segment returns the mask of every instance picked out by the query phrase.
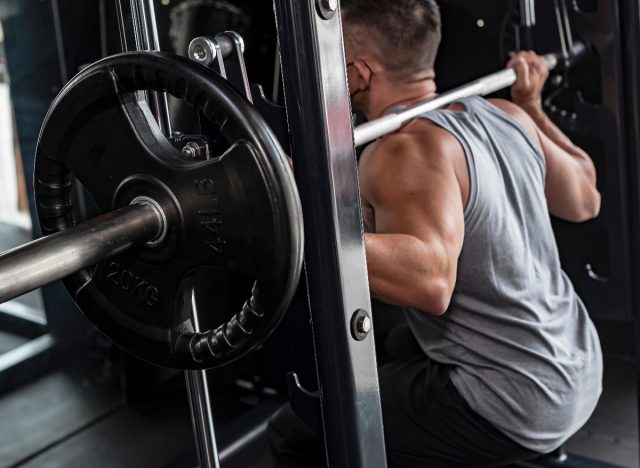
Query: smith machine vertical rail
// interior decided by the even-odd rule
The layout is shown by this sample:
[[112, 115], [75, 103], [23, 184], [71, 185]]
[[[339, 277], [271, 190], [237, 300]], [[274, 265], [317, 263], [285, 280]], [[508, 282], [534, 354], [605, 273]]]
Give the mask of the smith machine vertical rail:
[[[199, 468], [219, 468], [220, 464], [215, 435], [211, 400], [205, 370], [184, 370], [191, 414], [198, 464]], [[123, 52], [132, 49], [154, 51], [160, 50], [157, 26], [153, 0], [130, 0], [129, 6], [135, 47], [129, 47], [127, 37], [130, 32], [127, 28], [122, 0], [116, 0], [116, 5]], [[171, 125], [167, 97], [166, 93], [161, 93], [150, 91], [145, 96], [150, 109], [163, 133], [167, 138], [171, 137]], [[190, 303], [185, 304], [192, 317], [193, 331], [199, 331], [198, 311], [195, 297], [192, 292], [192, 299]]]
[[345, 72], [345, 62], [338, 0], [275, 0], [275, 8], [295, 175], [304, 211], [306, 247], [305, 260], [311, 310], [325, 442], [329, 466], [333, 468], [358, 468], [386, 467], [386, 462], [374, 343], [370, 322], [371, 309], [362, 232], [363, 232], [350, 104]]
[[[333, 468], [362, 468], [385, 467], [386, 461], [375, 352], [371, 322], [371, 308], [364, 251], [360, 201], [338, 0], [275, 0], [275, 8], [295, 172], [305, 217], [307, 247], [305, 255], [320, 394], [319, 403], [329, 466]], [[186, 372], [200, 467], [219, 467], [205, 373]], [[130, 0], [137, 49], [156, 49], [155, 20], [150, 3], [143, 0]], [[155, 109], [161, 123], [166, 120], [165, 131], [169, 130], [165, 100], [152, 98], [150, 103]], [[124, 50], [127, 50], [121, 0], [117, 2]], [[145, 41], [145, 31], [152, 40]], [[194, 320], [198, 313], [193, 306]]]

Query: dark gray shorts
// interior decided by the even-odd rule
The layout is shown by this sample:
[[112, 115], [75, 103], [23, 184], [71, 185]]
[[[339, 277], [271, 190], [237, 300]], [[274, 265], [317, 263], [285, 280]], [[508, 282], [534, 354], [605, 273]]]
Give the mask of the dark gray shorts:
[[[456, 467], [479, 467], [500, 466], [516, 461], [529, 459], [539, 455], [518, 445], [473, 411], [451, 383], [449, 375], [452, 368], [429, 359], [419, 351], [408, 356], [394, 359], [379, 368], [379, 379], [388, 463], [390, 467]], [[301, 421], [287, 404], [269, 422], [268, 434], [275, 465], [281, 467], [326, 467], [322, 439]]]

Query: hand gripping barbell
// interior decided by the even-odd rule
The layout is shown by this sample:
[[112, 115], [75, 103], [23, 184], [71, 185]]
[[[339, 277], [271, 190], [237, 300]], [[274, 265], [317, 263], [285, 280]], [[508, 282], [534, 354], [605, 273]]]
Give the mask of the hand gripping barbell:
[[[485, 76], [428, 100], [394, 112], [389, 113], [380, 118], [361, 124], [354, 129], [354, 136], [355, 146], [359, 147], [385, 135], [398, 130], [408, 122], [423, 114], [451, 104], [463, 98], [478, 95], [484, 96], [506, 88], [514, 84], [517, 78], [515, 70], [510, 67], [492, 74]], [[564, 57], [559, 53], [551, 53], [543, 56], [545, 64], [550, 71], [559, 66], [565, 67], [573, 66], [584, 60], [589, 54], [589, 49], [583, 42], [577, 41], [573, 44], [569, 57]]]

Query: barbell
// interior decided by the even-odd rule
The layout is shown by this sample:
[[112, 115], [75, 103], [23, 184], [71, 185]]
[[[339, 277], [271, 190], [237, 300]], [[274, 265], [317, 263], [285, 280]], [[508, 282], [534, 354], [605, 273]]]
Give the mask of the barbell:
[[[298, 284], [303, 258], [302, 210], [292, 173], [276, 137], [252, 105], [214, 71], [179, 56], [157, 52], [134, 52], [108, 57], [83, 70], [67, 84], [53, 102], [43, 124], [37, 148], [35, 170], [35, 191], [38, 219], [45, 237], [0, 254], [0, 303], [60, 278], [84, 314], [108, 337], [125, 350], [141, 358], [160, 365], [184, 369], [205, 369], [232, 361], [259, 345], [279, 323]], [[163, 136], [145, 105], [136, 99], [136, 92], [149, 90], [167, 92], [199, 109], [206, 119], [215, 125], [226, 142], [226, 150], [205, 161], [189, 159]], [[232, 317], [216, 317], [217, 311], [206, 311], [218, 326], [200, 333], [191, 318], [197, 271], [212, 265], [243, 273], [256, 282], [242, 309]], [[396, 130], [415, 117], [470, 95], [487, 94], [509, 86], [515, 81], [515, 71], [507, 69], [472, 82], [432, 99], [354, 128], [354, 143], [357, 147]], [[101, 215], [76, 225], [72, 195], [74, 177], [87, 192]], [[570, 63], [585, 56], [588, 48], [576, 42]], [[558, 54], [548, 54], [544, 61], [551, 70], [559, 63]]]
[[[422, 114], [435, 110], [453, 103], [463, 98], [477, 95], [484, 96], [509, 87], [514, 84], [517, 78], [516, 71], [510, 67], [480, 78], [444, 93], [434, 98], [403, 109], [388, 113], [382, 117], [359, 125], [354, 130], [354, 142], [356, 147], [362, 146], [383, 136], [398, 130], [404, 125]], [[589, 49], [583, 42], [575, 41], [568, 57], [563, 57], [561, 53], [551, 53], [543, 56], [544, 63], [549, 70], [553, 70], [559, 66], [570, 67], [584, 60], [589, 55]]]

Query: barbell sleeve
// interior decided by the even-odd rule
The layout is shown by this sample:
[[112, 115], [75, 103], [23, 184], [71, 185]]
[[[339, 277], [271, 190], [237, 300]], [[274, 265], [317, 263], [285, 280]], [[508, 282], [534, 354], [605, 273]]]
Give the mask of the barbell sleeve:
[[[359, 125], [354, 129], [354, 140], [356, 148], [398, 130], [407, 123], [421, 115], [453, 103], [463, 98], [477, 95], [484, 96], [508, 87], [514, 84], [516, 80], [516, 73], [514, 69], [508, 68], [480, 78], [441, 94], [434, 98], [394, 112], [386, 114], [382, 117]], [[548, 69], [552, 70], [560, 65], [572, 66], [588, 54], [588, 47], [583, 43], [578, 41], [573, 46], [571, 56], [567, 59], [556, 53], [544, 55], [543, 59]]]
[[33, 241], [0, 254], [0, 304], [20, 295], [81, 270], [107, 258], [117, 255], [134, 246], [154, 240], [163, 232], [165, 219], [161, 209], [153, 203], [144, 202], [129, 205], [114, 211], [83, 222], [75, 226]]

